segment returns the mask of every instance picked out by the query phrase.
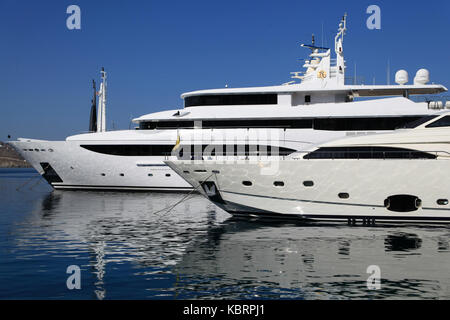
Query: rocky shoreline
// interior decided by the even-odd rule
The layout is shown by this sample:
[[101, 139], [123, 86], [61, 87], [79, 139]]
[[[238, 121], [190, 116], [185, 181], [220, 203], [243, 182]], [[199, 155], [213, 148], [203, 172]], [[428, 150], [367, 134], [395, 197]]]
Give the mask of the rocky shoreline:
[[31, 167], [28, 162], [21, 157], [11, 146], [0, 141], [0, 168], [29, 168]]

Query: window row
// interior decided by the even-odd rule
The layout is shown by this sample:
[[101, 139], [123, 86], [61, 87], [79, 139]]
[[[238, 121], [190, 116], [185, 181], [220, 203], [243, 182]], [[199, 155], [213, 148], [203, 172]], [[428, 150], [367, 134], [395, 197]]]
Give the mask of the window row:
[[226, 95], [210, 95], [192, 96], [184, 98], [185, 107], [202, 106], [211, 106], [234, 105], [275, 105], [278, 103], [278, 99], [277, 94], [230, 94]]
[[[202, 129], [239, 128], [279, 128], [308, 129], [334, 131], [362, 131], [385, 130], [393, 130], [400, 127], [404, 127], [410, 123], [422, 118], [419, 116], [399, 116], [397, 117], [382, 117], [360, 118], [327, 118], [305, 119], [252, 119], [210, 120], [199, 121]], [[140, 130], [164, 129], [194, 128], [194, 121], [182, 120], [178, 121], [148, 121], [140, 122], [139, 127]]]
[[[23, 151], [30, 151], [41, 152], [39, 151], [44, 152], [48, 150], [44, 149], [40, 149], [37, 148], [33, 149], [23, 149]], [[51, 149], [48, 149], [49, 152], [53, 152], [55, 150]]]
[[[286, 184], [282, 181], [274, 181], [273, 185], [276, 187], [284, 187], [285, 185]], [[314, 186], [314, 182], [309, 180], [307, 181], [303, 181], [303, 185], [306, 187], [312, 187]], [[242, 181], [242, 184], [249, 187], [253, 185], [254, 184], [250, 181]]]
[[387, 147], [322, 147], [304, 156], [304, 159], [436, 159], [436, 155], [425, 152], [401, 148]]
[[[170, 173], [166, 173], [165, 176], [167, 177], [171, 177], [171, 174]], [[120, 173], [119, 176], [124, 177], [125, 175], [124, 173]], [[151, 177], [155, 174], [152, 173], [149, 173], [148, 176]], [[107, 175], [104, 173], [99, 174], [104, 177]]]
[[[288, 155], [296, 151], [289, 148], [275, 146], [255, 145], [243, 145], [182, 145], [177, 149], [176, 154], [181, 157], [188, 155], [192, 155], [201, 152], [203, 156], [218, 156], [222, 155], [235, 156], [244, 156], [257, 155], [261, 156], [280, 155]], [[81, 145], [82, 148], [95, 152], [104, 154], [120, 156], [160, 156], [171, 155], [174, 145]]]

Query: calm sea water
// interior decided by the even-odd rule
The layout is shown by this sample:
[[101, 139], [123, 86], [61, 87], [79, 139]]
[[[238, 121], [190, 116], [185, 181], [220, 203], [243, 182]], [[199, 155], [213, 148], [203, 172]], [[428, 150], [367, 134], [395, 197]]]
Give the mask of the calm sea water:
[[[352, 227], [345, 225], [303, 225], [236, 220], [198, 195], [192, 195], [170, 211], [159, 211], [178, 202], [187, 194], [62, 191], [54, 191], [32, 169], [0, 169], [0, 299], [259, 299], [450, 299], [450, 229], [446, 227]], [[81, 268], [81, 289], [68, 290], [66, 268], [75, 264]], [[381, 273], [381, 289], [372, 290], [367, 289], [367, 267], [377, 265]]]

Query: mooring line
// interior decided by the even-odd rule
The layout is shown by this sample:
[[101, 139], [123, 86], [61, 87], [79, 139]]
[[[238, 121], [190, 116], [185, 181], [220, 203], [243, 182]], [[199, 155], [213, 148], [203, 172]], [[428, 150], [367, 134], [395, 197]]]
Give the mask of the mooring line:
[[[215, 174], [216, 173], [213, 173], [209, 176], [201, 183], [191, 191], [185, 196], [181, 199], [175, 203], [160, 210], [153, 212], [152, 214], [158, 215], [160, 217], [166, 216], [168, 214], [178, 205], [189, 198], [194, 192], [198, 190], [198, 188], [202, 186], [209, 178]], [[166, 212], [160, 215], [157, 214], [163, 211], [164, 211], [167, 210]]]
[[[43, 181], [44, 179], [39, 179], [36, 183], [29, 188], [31, 190]], [[42, 176], [40, 177], [42, 178]]]
[[38, 170], [38, 175], [33, 177], [32, 177], [23, 184], [17, 188], [16, 187], [16, 191], [19, 191], [19, 189], [23, 188], [23, 187], [34, 179], [38, 177], [42, 178], [42, 174], [46, 172], [44, 171], [47, 170], [50, 165], [48, 164], [44, 169], [43, 167], [43, 171], [39, 172]]
[[39, 175], [36, 175], [38, 176], [34, 176], [29, 179], [23, 184], [16, 188], [16, 191], [18, 191], [33, 180], [33, 179], [37, 178], [41, 178], [43, 176]]

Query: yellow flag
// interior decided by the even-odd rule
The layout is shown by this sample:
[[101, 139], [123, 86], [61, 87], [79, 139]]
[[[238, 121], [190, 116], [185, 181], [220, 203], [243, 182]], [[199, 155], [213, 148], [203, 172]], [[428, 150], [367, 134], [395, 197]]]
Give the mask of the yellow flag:
[[180, 146], [180, 136], [178, 132], [177, 133], [177, 138], [176, 143], [173, 149], [172, 148], [172, 152], [175, 152]]

